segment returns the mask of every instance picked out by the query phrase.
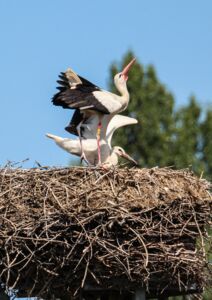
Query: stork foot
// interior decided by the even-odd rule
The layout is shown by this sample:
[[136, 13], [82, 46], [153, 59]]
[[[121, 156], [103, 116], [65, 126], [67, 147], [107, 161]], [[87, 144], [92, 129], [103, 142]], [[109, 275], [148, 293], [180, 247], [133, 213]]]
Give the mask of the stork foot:
[[83, 160], [87, 165], [91, 165], [90, 164], [86, 157], [84, 151], [81, 155], [80, 160], [82, 164]]

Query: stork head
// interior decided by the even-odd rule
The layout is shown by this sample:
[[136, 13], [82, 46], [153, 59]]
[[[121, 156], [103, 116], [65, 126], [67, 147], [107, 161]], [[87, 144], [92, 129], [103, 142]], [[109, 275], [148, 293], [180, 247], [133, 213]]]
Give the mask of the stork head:
[[134, 63], [136, 59], [134, 57], [128, 64], [128, 65], [124, 67], [124, 68], [120, 73], [116, 74], [114, 78], [114, 82], [119, 91], [122, 92], [123, 86], [124, 88], [126, 87], [126, 83], [128, 79], [128, 73], [131, 67]]
[[119, 146], [115, 146], [113, 149], [113, 151], [118, 157], [122, 157], [126, 159], [131, 162], [132, 162], [136, 165], [138, 165], [138, 164], [131, 156], [126, 153], [124, 149]]

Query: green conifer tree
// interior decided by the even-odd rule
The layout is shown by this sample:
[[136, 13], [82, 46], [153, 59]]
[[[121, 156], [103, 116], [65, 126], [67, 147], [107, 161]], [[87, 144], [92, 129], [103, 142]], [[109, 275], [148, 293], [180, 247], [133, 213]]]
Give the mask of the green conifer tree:
[[205, 119], [202, 123], [201, 129], [202, 135], [202, 160], [204, 164], [204, 168], [205, 174], [211, 181], [212, 179], [212, 110], [208, 110], [206, 113], [206, 115]]
[[186, 168], [190, 166], [196, 173], [201, 173], [204, 167], [201, 158], [201, 124], [200, 119], [201, 113], [201, 109], [196, 100], [194, 96], [192, 96], [189, 101], [188, 105], [183, 107], [176, 112], [175, 117], [175, 130], [173, 154], [174, 160], [174, 164], [176, 168]]

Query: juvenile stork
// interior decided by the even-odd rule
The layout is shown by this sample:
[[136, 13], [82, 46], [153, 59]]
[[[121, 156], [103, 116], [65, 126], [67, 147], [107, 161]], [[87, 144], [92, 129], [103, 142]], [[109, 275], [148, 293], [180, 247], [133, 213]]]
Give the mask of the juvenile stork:
[[[84, 122], [84, 120], [88, 119], [91, 115], [95, 114], [98, 118], [98, 124], [96, 132], [97, 145], [98, 149], [98, 157], [99, 163], [101, 163], [100, 140], [102, 124], [102, 119], [104, 115], [110, 115], [112, 116], [126, 109], [128, 105], [129, 101], [129, 94], [127, 88], [128, 73], [131, 67], [135, 61], [134, 57], [129, 63], [121, 72], [115, 75], [114, 79], [114, 83], [120, 95], [115, 94], [104, 90], [98, 87], [92, 83], [78, 75], [72, 70], [70, 68], [64, 73], [63, 71], [59, 76], [60, 80], [56, 81], [61, 85], [56, 88], [60, 91], [54, 95], [52, 101], [54, 105], [61, 106], [64, 108], [75, 109], [81, 112], [82, 117], [77, 127], [77, 131], [82, 147], [81, 136], [81, 126]], [[82, 148], [82, 158], [84, 158], [84, 151]]]
[[[82, 145], [83, 147], [86, 159], [85, 160], [87, 164], [96, 166], [98, 163], [98, 152], [95, 133], [97, 129], [98, 123], [98, 118], [96, 115], [92, 115], [86, 121], [83, 125], [82, 132], [82, 140], [76, 139], [63, 138], [52, 134], [47, 134], [47, 138], [48, 137], [54, 140], [56, 144], [68, 152], [75, 155], [80, 156], [82, 155]], [[111, 143], [112, 138], [113, 134], [117, 128], [132, 124], [136, 124], [137, 120], [136, 119], [120, 115], [116, 115], [112, 117], [112, 118], [105, 114], [102, 118], [103, 129], [101, 133], [100, 146], [102, 157], [102, 164], [104, 167], [108, 167], [117, 165], [119, 157], [123, 157], [131, 161], [135, 164], [137, 164], [135, 160], [127, 154], [123, 148], [116, 146], [112, 148]], [[70, 132], [74, 133], [73, 131]]]

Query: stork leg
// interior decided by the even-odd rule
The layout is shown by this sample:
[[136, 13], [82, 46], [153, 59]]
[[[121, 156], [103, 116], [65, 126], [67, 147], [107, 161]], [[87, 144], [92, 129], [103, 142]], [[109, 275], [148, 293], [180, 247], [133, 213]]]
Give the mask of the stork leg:
[[102, 126], [101, 119], [98, 124], [97, 131], [97, 143], [98, 159], [98, 164], [101, 165], [101, 151], [100, 144], [101, 130]]
[[81, 134], [81, 125], [83, 122], [82, 120], [77, 127], [77, 129], [76, 127], [79, 138], [81, 150], [81, 156], [80, 158], [82, 164], [83, 159], [87, 165], [90, 165], [89, 161], [87, 159], [83, 149], [83, 146]]

